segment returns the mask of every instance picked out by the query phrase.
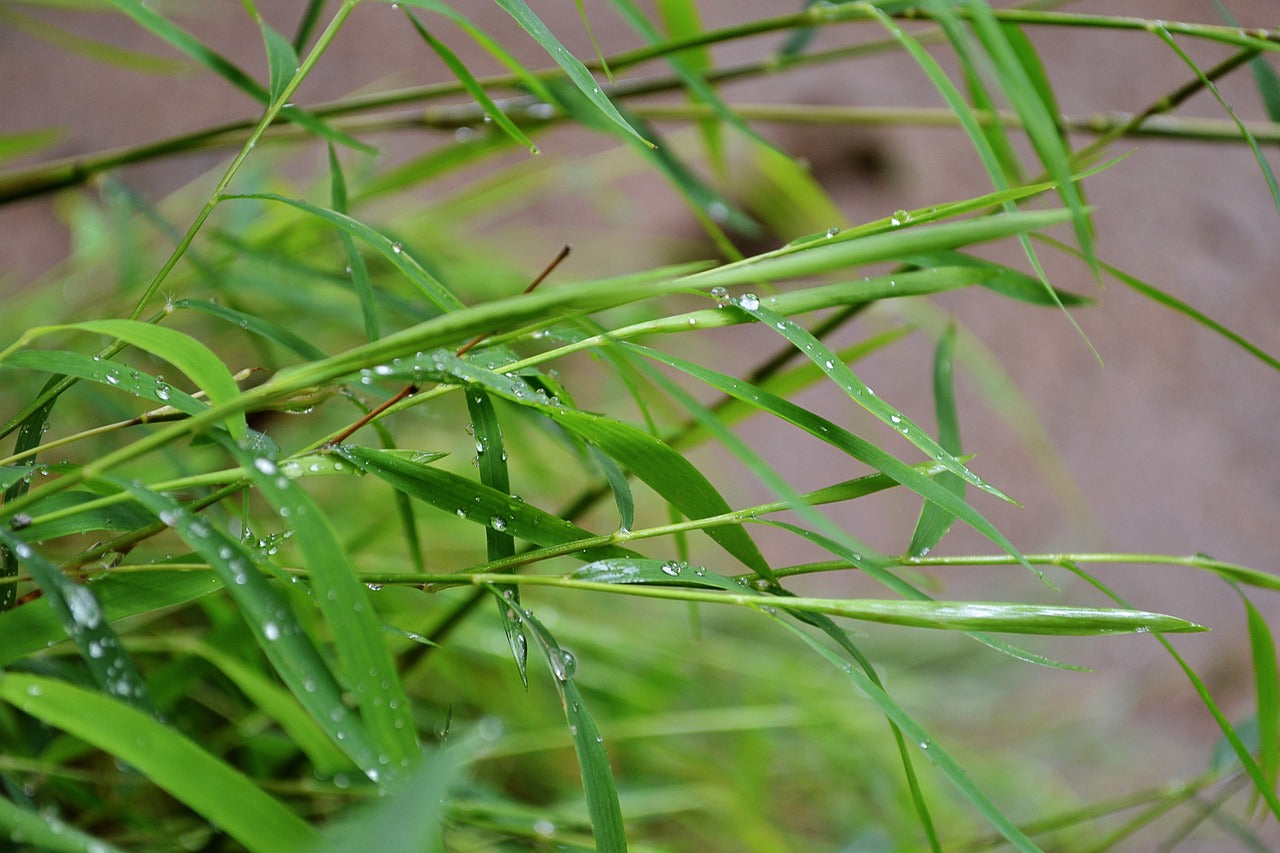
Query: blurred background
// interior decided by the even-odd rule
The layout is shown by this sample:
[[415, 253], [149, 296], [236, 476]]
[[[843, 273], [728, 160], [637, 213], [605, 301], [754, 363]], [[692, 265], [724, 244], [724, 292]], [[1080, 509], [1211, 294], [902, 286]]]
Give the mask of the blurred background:
[[[1045, 253], [1052, 283], [1099, 301], [1073, 313], [1106, 364], [1102, 367], [1063, 315], [967, 290], [922, 306], [887, 304], [856, 323], [849, 339], [905, 321], [936, 328], [951, 315], [998, 359], [1039, 420], [1012, 425], [991, 411], [971, 376], [958, 373], [962, 437], [980, 473], [1022, 502], [1019, 508], [971, 498], [1022, 550], [1197, 552], [1264, 570], [1279, 570], [1280, 466], [1275, 449], [1280, 402], [1274, 371], [1220, 337], [1111, 280], [1100, 289], [1082, 265]], [[1270, 352], [1280, 351], [1280, 260], [1277, 211], [1247, 145], [1134, 139], [1119, 141], [1109, 153], [1132, 155], [1085, 185], [1095, 213], [1099, 258], [1182, 299]], [[144, 53], [173, 56], [166, 46], [120, 15], [54, 11], [0, 2], [0, 133], [58, 127], [63, 135], [41, 158], [103, 151], [257, 115], [249, 98], [207, 73], [141, 74], [74, 56], [42, 39], [39, 21]], [[1008, 672], [1009, 701], [1028, 705], [1027, 727], [1079, 742], [1078, 766], [1046, 770], [1119, 790], [1166, 773], [1191, 775], [1203, 771], [1219, 733], [1172, 660], [1147, 637], [1055, 642], [1036, 647], [1097, 673]], [[673, 190], [609, 155], [613, 142], [564, 128], [541, 134], [542, 167], [567, 177], [479, 226], [501, 264], [531, 275], [566, 241], [576, 249], [556, 278], [567, 281], [715, 254]], [[849, 225], [984, 192], [990, 188], [968, 141], [955, 129], [759, 123], [754, 127], [810, 167]], [[1157, 37], [1146, 33], [1029, 28], [1066, 115], [1137, 112], [1193, 76]], [[1180, 567], [1094, 567], [1139, 607], [1176, 614], [1212, 626], [1213, 633], [1179, 638], [1177, 643], [1230, 713], [1243, 715], [1253, 702], [1243, 610], [1237, 596], [1217, 579]], [[304, 106], [357, 93], [448, 80], [448, 72], [394, 9], [372, 1], [360, 7], [295, 99]], [[781, 102], [822, 106], [941, 107], [943, 102], [907, 56], [890, 53], [726, 84], [720, 90], [730, 105]], [[80, 188], [0, 207], [0, 290], [10, 298], [39, 283], [69, 252], [70, 195]], [[932, 423], [929, 346], [888, 348], [857, 367], [867, 383], [924, 423]], [[244, 68], [262, 71], [261, 43], [253, 23], [237, 3], [165, 3], [179, 21]], [[919, 509], [907, 494], [891, 494], [831, 514], [876, 548], [901, 553]], [[225, 163], [228, 151], [207, 151], [124, 168], [117, 176], [146, 197], [156, 201]], [[743, 434], [802, 489], [831, 481], [829, 458], [800, 455], [778, 426], [752, 421]], [[1055, 597], [1003, 568], [951, 570], [933, 576], [955, 598]], [[1070, 4], [1070, 10], [1219, 23], [1210, 0]], [[464, 12], [535, 67], [548, 63], [495, 4], [469, 3]], [[592, 43], [570, 2], [529, 3], [578, 56], [592, 56]], [[454, 139], [451, 131], [378, 134], [379, 169]], [[700, 4], [708, 28], [788, 11], [799, 4], [711, 0]], [[696, 345], [723, 349], [723, 365], [747, 369], [779, 344], [768, 337], [713, 338]], [[605, 54], [637, 45], [636, 39], [603, 2], [587, 2], [587, 13]], [[735, 507], [769, 498], [758, 483], [704, 454]], [[888, 442], [851, 404], [822, 390], [801, 402]], [[1222, 92], [1244, 119], [1266, 117], [1248, 72], [1225, 80]], [[1230, 0], [1227, 7], [1247, 26], [1276, 26], [1276, 5], [1265, 0]], [[293, 33], [301, 2], [262, 0], [260, 10], [282, 32]], [[722, 63], [757, 58], [776, 48], [776, 36], [716, 49]], [[323, 152], [312, 143], [284, 168], [301, 179], [323, 173]], [[959, 528], [939, 547], [943, 553], [988, 553], [989, 543]], [[729, 169], [743, 195], [769, 191], [751, 163], [734, 161]], [[1180, 108], [1179, 115], [1225, 118], [1213, 97], [1201, 92]], [[859, 24], [821, 30], [816, 48], [850, 43], [854, 25], [873, 38], [873, 25]], [[491, 58], [453, 41], [476, 75], [500, 71]], [[1190, 41], [1183, 46], [1205, 67], [1228, 53]], [[1072, 601], [1101, 603], [1099, 596], [1056, 574]], [[796, 587], [830, 592], [856, 581], [829, 577]], [[762, 250], [797, 235], [766, 232], [744, 248]], [[1001, 246], [990, 256], [1025, 269], [1016, 247]], [[591, 186], [612, 168], [622, 175], [605, 195]], [[658, 122], [674, 138], [692, 139], [683, 123]], [[1260, 594], [1256, 604], [1274, 619], [1280, 603]], [[772, 553], [783, 564], [815, 555]], [[359, 211], [373, 221], [393, 211]]]

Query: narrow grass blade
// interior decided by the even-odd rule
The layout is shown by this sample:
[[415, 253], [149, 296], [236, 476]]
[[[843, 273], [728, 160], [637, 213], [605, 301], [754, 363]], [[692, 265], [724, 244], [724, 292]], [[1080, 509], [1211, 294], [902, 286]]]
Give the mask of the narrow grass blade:
[[[10, 7], [0, 7], [0, 23], [12, 29], [41, 40], [68, 54], [78, 55], [102, 64], [144, 74], [178, 76], [191, 70], [191, 65], [185, 61], [133, 51], [107, 42], [85, 37], [32, 16], [21, 13]], [[0, 153], [0, 161], [5, 158]]]
[[14, 845], [32, 844], [43, 853], [124, 853], [120, 848], [108, 844], [88, 834], [65, 822], [54, 814], [47, 814], [20, 807], [4, 797], [0, 797], [0, 833]]
[[524, 146], [533, 154], [540, 153], [538, 148], [510, 118], [504, 111], [495, 104], [481, 85], [452, 50], [429, 32], [408, 8], [404, 12], [421, 38], [426, 42], [452, 72], [459, 82], [484, 110], [486, 115], [501, 129], [515, 141]]
[[442, 749], [425, 752], [387, 795], [351, 808], [322, 830], [320, 839], [290, 853], [369, 853], [373, 839], [378, 853], [419, 853], [444, 849], [442, 837], [448, 815], [449, 795], [463, 779], [465, 766], [475, 757], [479, 745], [474, 738], [450, 744]]
[[[1268, 62], [1265, 52], [1251, 60], [1250, 65], [1260, 97], [1270, 120], [1274, 122], [1280, 122], [1280, 77]], [[1214, 0], [1214, 5], [1225, 22], [1234, 27], [1239, 27], [1240, 23], [1221, 0]]]
[[559, 41], [523, 0], [495, 0], [528, 33], [537, 41], [589, 101], [611, 122], [623, 131], [650, 148], [655, 147], [639, 133], [623, 116], [603, 92], [586, 67], [566, 48]]
[[180, 299], [173, 302], [174, 309], [195, 311], [216, 317], [230, 324], [278, 345], [308, 360], [324, 359], [325, 355], [323, 351], [286, 328], [256, 315], [230, 308], [221, 304], [205, 300]]
[[996, 805], [978, 788], [961, 765], [875, 681], [840, 657], [805, 631], [775, 615], [776, 620], [852, 681], [858, 690], [880, 708], [885, 715], [903, 734], [906, 739], [920, 747], [923, 753], [996, 830], [1022, 853], [1040, 853], [1040, 849], [1000, 811]]
[[145, 684], [130, 656], [126, 653], [95, 595], [89, 587], [74, 582], [25, 542], [0, 525], [0, 543], [11, 552], [26, 569], [43, 593], [67, 637], [76, 645], [91, 675], [105, 694], [117, 697], [149, 713], [153, 713]]
[[[697, 4], [692, 0], [659, 0], [655, 5], [668, 35], [673, 39], [693, 38], [703, 31]], [[721, 124], [717, 119], [711, 118], [698, 121], [699, 131], [706, 149], [708, 162], [714, 173], [722, 177], [727, 176], [727, 162]], [[683, 50], [679, 56], [691, 72], [701, 80], [701, 76], [715, 65], [709, 45]], [[690, 101], [697, 102], [697, 94], [692, 92], [687, 95]]]
[[[522, 378], [512, 379], [458, 358], [447, 352], [435, 352], [425, 359], [433, 368], [466, 383], [477, 383], [490, 392], [519, 405], [533, 408], [562, 427], [603, 451], [646, 483], [677, 509], [691, 519], [723, 514], [730, 511], [730, 506], [708, 479], [680, 454], [658, 439], [633, 426], [607, 417], [552, 404], [545, 395], [540, 399]], [[709, 528], [706, 534], [750, 568], [767, 576], [769, 567], [759, 549], [741, 526]]]
[[0, 163], [37, 152], [58, 142], [64, 136], [64, 131], [57, 128], [45, 128], [36, 130], [0, 133]]
[[393, 240], [367, 225], [347, 215], [310, 204], [306, 202], [270, 193], [223, 195], [223, 199], [251, 199], [276, 202], [291, 206], [310, 215], [325, 221], [368, 244], [418, 288], [420, 292], [439, 308], [447, 312], [463, 307], [461, 302], [438, 281], [425, 270], [405, 249], [402, 243]]
[[121, 479], [117, 484], [168, 525], [208, 563], [238, 607], [263, 652], [279, 675], [311, 716], [364, 773], [374, 780], [388, 772], [380, 753], [358, 717], [345, 706], [342, 691], [321, 654], [297, 620], [285, 598], [257, 567], [263, 558], [204, 519], [199, 518], [169, 498]]
[[104, 530], [134, 530], [152, 523], [151, 516], [136, 506], [125, 504], [102, 506], [99, 501], [102, 496], [92, 492], [70, 491], [55, 494], [30, 506], [31, 523], [23, 528], [25, 537], [30, 541], [43, 541], [65, 536]]
[[1165, 27], [1157, 26], [1155, 32], [1195, 73], [1202, 83], [1237, 126], [1241, 135], [1247, 142], [1257, 162], [1269, 189], [1276, 209], [1280, 213], [1280, 188], [1273, 170], [1261, 150], [1255, 137], [1249, 130], [1246, 124], [1240, 120], [1231, 105], [1224, 99], [1216, 85], [1179, 45]]
[[1270, 789], [1274, 790], [1280, 777], [1280, 667], [1277, 663], [1275, 642], [1266, 620], [1249, 599], [1241, 592], [1241, 599], [1246, 609], [1247, 623], [1252, 653], [1257, 706], [1257, 721], [1260, 747], [1258, 764], [1261, 774], [1268, 784]]
[[199, 657], [215, 667], [234, 684], [257, 710], [274, 720], [289, 739], [308, 758], [313, 773], [324, 778], [351, 769], [351, 760], [339, 750], [293, 695], [262, 674], [259, 668], [206, 643], [178, 638], [175, 644], [179, 651]]
[[37, 370], [57, 376], [73, 376], [95, 382], [174, 409], [187, 414], [194, 414], [207, 410], [208, 404], [170, 385], [161, 378], [109, 361], [104, 361], [76, 352], [53, 350], [24, 350], [12, 353], [2, 361], [4, 365], [19, 368]]
[[1031, 304], [1049, 307], [1065, 306], [1070, 307], [1094, 304], [1094, 300], [1071, 292], [1055, 288], [1052, 293], [1046, 291], [1043, 282], [1016, 269], [957, 251], [940, 251], [902, 258], [902, 262], [926, 269], [940, 267], [968, 266], [983, 270], [986, 274], [977, 284], [1006, 297]]
[[300, 19], [291, 43], [295, 52], [302, 52], [308, 43], [325, 5], [325, 0], [308, 0], [307, 5]]
[[886, 233], [861, 236], [846, 231], [820, 243], [814, 242], [793, 246], [683, 278], [690, 286], [702, 288], [780, 280], [845, 271], [852, 267], [884, 261], [897, 260], [924, 252], [943, 250], [994, 240], [1051, 226], [1070, 219], [1070, 211], [1050, 210], [1007, 214], [936, 225], [910, 227]]
[[577, 665], [576, 658], [569, 652], [561, 648], [549, 631], [534, 617], [531, 611], [525, 610], [522, 615], [534, 641], [543, 652], [553, 676], [553, 683], [560, 696], [578, 759], [590, 819], [598, 850], [610, 853], [624, 853], [627, 849], [626, 835], [613, 774], [601, 735], [574, 680]]
[[375, 782], [403, 771], [418, 752], [417, 736], [410, 707], [366, 586], [359, 581], [329, 521], [316, 503], [293, 481], [282, 475], [274, 459], [236, 449], [235, 454], [257, 490], [288, 521], [307, 568], [317, 603], [332, 634], [345, 685], [351, 690], [365, 727], [379, 747], [377, 775], [365, 768]]
[[[449, 472], [368, 447], [344, 446], [335, 451], [362, 470], [377, 476], [399, 491], [441, 509], [490, 528], [499, 527], [513, 536], [543, 546], [559, 545], [591, 537], [591, 533], [528, 503], [518, 501], [509, 495]], [[601, 547], [582, 552], [580, 558], [623, 556], [629, 552], [617, 547]]]
[[[962, 453], [952, 374], [952, 360], [955, 338], [955, 326], [951, 325], [939, 341], [935, 353], [933, 376], [933, 386], [939, 445], [949, 453], [957, 457]], [[924, 556], [946, 535], [956, 516], [934, 503], [925, 501], [907, 552], [913, 556]], [[934, 479], [940, 486], [955, 493], [958, 499], [964, 500], [965, 483], [947, 471]]]
[[634, 498], [625, 473], [612, 458], [602, 452], [593, 445], [588, 445], [590, 452], [603, 473], [613, 495], [619, 514], [619, 525], [622, 530], [630, 530], [634, 524]]
[[[0, 360], [7, 360], [8, 355], [19, 345], [49, 333], [61, 331], [82, 331], [105, 335], [122, 340], [173, 364], [206, 393], [213, 404], [224, 403], [240, 395], [240, 389], [221, 359], [197, 340], [183, 333], [156, 325], [124, 319], [89, 320], [71, 324], [36, 327], [25, 332], [19, 342], [0, 355]], [[238, 439], [244, 437], [247, 429], [243, 414], [228, 416], [226, 423], [231, 434]], [[107, 382], [111, 381], [111, 374], [107, 373]]]
[[[510, 494], [509, 474], [506, 462], [507, 455], [496, 411], [489, 396], [480, 388], [466, 388], [464, 393], [471, 422], [471, 429], [475, 440], [476, 458], [481, 484], [504, 494]], [[519, 607], [519, 588], [515, 586], [495, 587], [499, 617], [523, 683], [528, 688], [527, 663], [528, 642], [515, 609]], [[515, 540], [505, 527], [491, 522], [485, 529], [487, 558], [490, 563], [512, 557], [515, 553]]]
[[[359, 253], [349, 232], [339, 229], [339, 235], [347, 260], [347, 267], [360, 304], [366, 337], [370, 341], [376, 340], [380, 335], [376, 303], [372, 284], [363, 256]], [[348, 205], [346, 181], [335, 150], [331, 144], [328, 148], [331, 185], [331, 207], [336, 213], [348, 215]]]
[[889, 476], [895, 481], [952, 512], [1015, 558], [1022, 562], [1018, 549], [988, 521], [953, 493], [939, 486], [929, 477], [841, 427], [789, 401], [743, 381], [658, 351], [629, 344], [642, 354], [676, 368], [744, 402], [769, 412], [797, 426]]
[[[1157, 633], [1155, 637], [1184, 672], [1202, 702], [1220, 728], [1227, 743], [1265, 801], [1273, 817], [1280, 821], [1280, 800], [1274, 787], [1269, 783], [1244, 740], [1214, 699], [1207, 686], [1185, 659], [1166, 638]], [[1128, 606], [1127, 602], [1098, 578], [1082, 569], [1075, 562], [1066, 562], [1064, 567], [1077, 575], [1122, 606]]]
[[[1146, 297], [1190, 319], [1194, 322], [1227, 339], [1272, 368], [1280, 371], [1280, 359], [1178, 298], [1112, 265], [1102, 262], [1100, 267], [1117, 280]], [[1048, 237], [1037, 235], [1038, 240], [1068, 253], [1078, 254], [1074, 248]]]
[[809, 359], [820, 366], [826, 375], [849, 395], [852, 400], [878, 419], [902, 435], [930, 458], [944, 465], [960, 478], [1003, 500], [1011, 500], [1003, 492], [987, 483], [971, 471], [897, 408], [886, 402], [860, 380], [846, 364], [837, 361], [834, 353], [824, 344], [802, 327], [761, 304], [757, 297], [747, 294], [738, 299], [737, 306], [788, 340]]
[[60, 681], [36, 676], [9, 673], [0, 678], [0, 698], [43, 722], [62, 730], [136, 768], [145, 777], [255, 853], [277, 853], [281, 850], [299, 849], [315, 841], [315, 831], [281, 803], [261, 790], [244, 774], [214, 757], [172, 727], [109, 697]]

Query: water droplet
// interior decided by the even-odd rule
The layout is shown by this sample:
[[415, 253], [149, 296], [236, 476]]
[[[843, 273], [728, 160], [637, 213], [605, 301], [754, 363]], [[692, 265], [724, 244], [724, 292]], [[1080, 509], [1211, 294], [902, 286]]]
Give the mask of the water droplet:
[[831, 227], [826, 231], [825, 235], [827, 239], [833, 238], [840, 233], [840, 229], [837, 227]]
[[393, 253], [398, 254], [402, 253], [403, 249], [403, 244], [399, 242], [394, 242], [391, 247]]
[[673, 577], [679, 576], [687, 564], [681, 562], [671, 561], [667, 561], [662, 564], [660, 568], [663, 573]]
[[265, 457], [261, 457], [254, 460], [254, 466], [262, 473], [266, 475], [273, 475], [277, 473], [277, 467], [273, 461]]
[[717, 286], [710, 289], [710, 294], [716, 301], [718, 306], [723, 307], [729, 304], [730, 301], [727, 289], [721, 286]]
[[750, 311], [758, 309], [760, 305], [758, 297], [753, 293], [744, 293], [738, 300], [738, 304], [742, 309]]
[[108, 384], [114, 385], [118, 385], [120, 378], [119, 371], [113, 368], [107, 371], [105, 375], [105, 379]]
[[503, 516], [495, 515], [490, 518], [490, 526], [496, 531], [502, 532], [506, 530], [508, 522]]
[[729, 208], [722, 202], [718, 201], [714, 201], [707, 205], [708, 216], [715, 222], [723, 224], [729, 219]]
[[902, 419], [899, 415], [895, 414], [891, 415], [890, 419], [892, 423], [897, 424], [901, 423]]
[[157, 384], [155, 393], [157, 398], [162, 401], [169, 401], [171, 394], [171, 388], [167, 384], [158, 381]]
[[272, 622], [267, 622], [262, 625], [263, 634], [267, 640], [272, 641], [279, 639], [281, 632], [279, 626]]

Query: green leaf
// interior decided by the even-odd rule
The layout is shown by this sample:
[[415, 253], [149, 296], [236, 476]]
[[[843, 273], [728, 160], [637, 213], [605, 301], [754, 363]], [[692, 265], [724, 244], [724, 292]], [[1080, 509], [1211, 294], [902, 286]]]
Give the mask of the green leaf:
[[[962, 452], [952, 376], [952, 358], [955, 340], [955, 325], [950, 325], [938, 343], [934, 358], [933, 386], [939, 445], [954, 456], [959, 456]], [[933, 502], [926, 501], [923, 507], [907, 553], [918, 557], [926, 554], [946, 535], [956, 516]], [[934, 480], [941, 486], [956, 494], [957, 498], [963, 500], [965, 489], [964, 482], [951, 473], [942, 473]]]
[[39, 812], [18, 806], [5, 797], [0, 797], [0, 829], [4, 837], [11, 843], [37, 845], [41, 853], [113, 853], [124, 853], [120, 849], [94, 837], [65, 822], [54, 814]]
[[162, 379], [132, 368], [124, 367], [114, 362], [98, 359], [76, 352], [53, 350], [20, 350], [2, 359], [5, 366], [42, 371], [56, 376], [65, 375], [89, 380], [174, 409], [187, 414], [195, 414], [207, 410], [208, 404], [170, 385]]
[[292, 480], [282, 475], [274, 459], [231, 447], [258, 492], [285, 518], [294, 532], [320, 610], [330, 630], [346, 686], [354, 696], [365, 727], [379, 748], [377, 772], [364, 768], [375, 782], [402, 771], [418, 752], [417, 738], [410, 706], [368, 592], [345, 555], [330, 522], [316, 503]]
[[314, 841], [314, 831], [288, 808], [256, 786], [247, 776], [216, 758], [170, 726], [102, 694], [53, 679], [8, 672], [0, 677], [0, 698], [43, 722], [70, 734], [136, 768], [147, 779], [215, 825], [250, 851], [276, 853], [283, 849], [298, 849]]
[[929, 500], [937, 503], [952, 512], [1021, 562], [1022, 558], [1012, 543], [989, 522], [953, 493], [934, 483], [932, 479], [877, 447], [833, 423], [789, 401], [750, 384], [659, 351], [628, 344], [647, 356], [671, 365], [728, 394], [756, 406], [790, 422], [880, 471]]
[[282, 593], [263, 575], [264, 558], [210, 523], [165, 496], [122, 479], [115, 482], [166, 524], [208, 563], [238, 607], [263, 652], [289, 689], [336, 745], [369, 777], [375, 779], [389, 771], [358, 715], [351, 713], [342, 699], [342, 691], [324, 659], [298, 621]]
[[[152, 522], [151, 516], [135, 506], [125, 504], [105, 506], [100, 505], [100, 495], [91, 492], [69, 491], [55, 494], [32, 505], [29, 512], [34, 521], [24, 529], [24, 534], [30, 541], [42, 541], [75, 534], [103, 530], [132, 530], [147, 526]], [[87, 506], [91, 502], [96, 505]]]
[[288, 329], [273, 322], [252, 314], [234, 309], [212, 301], [195, 299], [180, 299], [173, 302], [174, 309], [195, 311], [217, 317], [241, 329], [270, 341], [304, 358], [311, 360], [325, 358], [324, 352]]
[[[336, 453], [362, 470], [377, 476], [399, 491], [457, 516], [491, 528], [496, 524], [513, 536], [543, 546], [559, 545], [592, 537], [590, 533], [551, 513], [515, 499], [510, 495], [452, 473], [374, 448], [345, 445], [335, 449]], [[628, 551], [615, 547], [596, 547], [577, 555], [582, 559], [628, 555]]]
[[[471, 421], [471, 431], [475, 438], [476, 460], [482, 484], [501, 493], [510, 494], [509, 472], [506, 463], [507, 454], [496, 412], [489, 396], [480, 388], [468, 388], [463, 391]], [[519, 588], [515, 586], [494, 587], [499, 617], [523, 683], [528, 688], [527, 665], [527, 640], [515, 609], [519, 607]], [[504, 524], [499, 525], [491, 523], [485, 528], [487, 559], [492, 563], [515, 555], [515, 540]]]
[[442, 850], [442, 837], [448, 814], [448, 801], [451, 790], [461, 782], [465, 766], [477, 755], [479, 743], [474, 738], [448, 744], [444, 749], [424, 753], [385, 796], [358, 805], [344, 813], [322, 830], [320, 839], [291, 853], [369, 853], [372, 839], [379, 853], [419, 853]]
[[418, 33], [446, 65], [466, 90], [484, 110], [489, 118], [515, 141], [524, 146], [533, 154], [540, 153], [538, 148], [508, 116], [505, 111], [496, 105], [481, 85], [452, 50], [432, 35], [409, 9], [404, 9], [405, 13]]
[[946, 266], [969, 266], [984, 270], [988, 274], [976, 283], [986, 288], [1007, 297], [1031, 304], [1055, 307], [1060, 304], [1068, 307], [1094, 304], [1094, 300], [1071, 292], [1054, 288], [1052, 293], [1048, 292], [1040, 280], [1013, 268], [960, 252], [946, 250], [901, 258], [902, 262], [923, 268]]
[[367, 225], [345, 214], [312, 205], [302, 200], [289, 198], [271, 193], [224, 195], [223, 199], [250, 199], [272, 201], [288, 205], [331, 224], [343, 231], [367, 243], [417, 287], [419, 291], [438, 307], [446, 312], [462, 308], [462, 303], [415, 260], [400, 242], [391, 239]]
[[760, 304], [759, 299], [749, 294], [737, 300], [737, 306], [788, 340], [808, 358], [816, 364], [859, 405], [887, 425], [901, 434], [930, 458], [941, 463], [962, 479], [1004, 500], [1010, 500], [1003, 492], [981, 479], [935, 441], [906, 415], [880, 397], [871, 389], [845, 364], [837, 361], [834, 353], [804, 328]]
[[[10, 7], [0, 7], [0, 23], [46, 42], [65, 53], [78, 55], [99, 63], [140, 73], [171, 76], [181, 75], [191, 70], [191, 66], [184, 61], [132, 51], [106, 42], [84, 37], [73, 32], [35, 17], [20, 13]], [[6, 158], [0, 153], [0, 161]], [[0, 143], [1, 153], [4, 145]]]
[[560, 696], [576, 752], [597, 850], [622, 853], [627, 850], [626, 834], [612, 771], [602, 737], [574, 680], [577, 664], [576, 658], [569, 652], [561, 648], [554, 638], [529, 610], [524, 610], [522, 617], [534, 641], [543, 652], [553, 676], [553, 683]]
[[775, 251], [685, 277], [683, 281], [694, 287], [729, 286], [839, 272], [858, 266], [989, 241], [1048, 227], [1071, 218], [1069, 211], [1050, 210], [1007, 214], [936, 225], [910, 227], [886, 233], [862, 236], [852, 232], [842, 232], [827, 240], [788, 246]]
[[27, 570], [44, 595], [67, 637], [76, 645], [89, 671], [102, 691], [150, 712], [151, 705], [143, 679], [118, 638], [93, 591], [87, 586], [74, 582], [27, 543], [0, 525], [0, 544], [10, 551]]
[[[432, 353], [431, 360], [441, 370], [463, 381], [481, 384], [488, 390], [515, 403], [536, 409], [556, 423], [595, 446], [630, 470], [688, 518], [694, 519], [730, 512], [730, 506], [703, 474], [680, 454], [658, 439], [628, 424], [603, 416], [553, 405], [544, 398], [541, 402], [530, 390], [524, 380], [508, 378], [457, 358], [450, 353]], [[770, 569], [758, 548], [740, 525], [708, 529], [706, 534], [749, 567], [767, 577]]]
[[[61, 331], [82, 331], [105, 335], [122, 340], [173, 364], [203, 390], [214, 405], [225, 403], [239, 396], [240, 390], [227, 368], [215, 354], [195, 339], [183, 333], [163, 327], [138, 321], [119, 319], [102, 319], [71, 324], [36, 327], [25, 332], [20, 341], [0, 356], [0, 360], [8, 362], [11, 351], [18, 346], [49, 333]], [[232, 435], [238, 439], [245, 436], [247, 427], [242, 413], [227, 417], [226, 422]], [[162, 383], [152, 382], [153, 394], [158, 394]], [[105, 375], [107, 383], [112, 384], [112, 375], [109, 371]], [[116, 374], [117, 382], [123, 378], [123, 374]]]
[[55, 144], [65, 135], [63, 130], [56, 128], [45, 128], [36, 130], [0, 133], [0, 163], [36, 152]]
[[1280, 776], [1280, 667], [1277, 663], [1275, 642], [1266, 619], [1242, 592], [1241, 598], [1246, 610], [1248, 629], [1252, 653], [1257, 705], [1257, 721], [1260, 747], [1258, 764], [1261, 774], [1273, 791]]
[[[347, 264], [355, 291], [360, 303], [366, 336], [369, 341], [376, 340], [380, 335], [377, 309], [373, 287], [365, 262], [355, 245], [350, 232], [340, 229], [339, 235], [347, 260]], [[333, 146], [329, 145], [328, 150], [331, 181], [331, 199], [333, 210], [337, 213], [346, 215], [348, 211], [347, 188], [341, 166]]]
[[625, 119], [614, 105], [602, 91], [599, 85], [585, 66], [567, 49], [558, 40], [523, 0], [495, 0], [498, 4], [512, 16], [523, 29], [537, 41], [589, 101], [616, 126], [650, 148], [655, 147], [647, 140]]
[[257, 9], [252, 0], [242, 0], [245, 7], [258, 25], [263, 37], [269, 69], [269, 98], [272, 103], [278, 100], [299, 69], [299, 60], [298, 55], [291, 42], [267, 23]]
[[1039, 853], [1040, 849], [1014, 824], [1009, 820], [969, 777], [963, 767], [872, 678], [852, 666], [809, 634], [775, 615], [776, 620], [804, 642], [820, 656], [851, 680], [860, 692], [880, 708], [888, 720], [900, 729], [907, 740], [917, 745], [925, 755], [966, 799], [970, 801], [989, 823], [1018, 849], [1024, 853]]

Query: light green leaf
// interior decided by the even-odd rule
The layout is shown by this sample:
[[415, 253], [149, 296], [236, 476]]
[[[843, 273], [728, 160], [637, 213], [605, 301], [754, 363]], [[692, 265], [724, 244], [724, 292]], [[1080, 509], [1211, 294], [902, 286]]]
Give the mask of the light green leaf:
[[[933, 386], [939, 445], [954, 456], [959, 456], [962, 452], [952, 376], [952, 358], [955, 340], [955, 326], [951, 325], [940, 339], [935, 352], [933, 376]], [[944, 537], [956, 516], [934, 503], [925, 501], [907, 552], [913, 556], [924, 556]], [[965, 489], [964, 482], [948, 471], [934, 479], [940, 486], [954, 493], [963, 500]]]
[[131, 707], [96, 692], [53, 679], [8, 672], [0, 677], [0, 698], [33, 717], [70, 734], [136, 768], [146, 778], [255, 853], [276, 853], [283, 849], [298, 849], [314, 841], [314, 831], [288, 808], [256, 786], [247, 776], [216, 758], [176, 730]]
[[124, 853], [120, 849], [83, 832], [54, 815], [19, 807], [8, 799], [0, 796], [0, 834], [13, 844], [35, 844], [42, 853]]
[[30, 545], [4, 527], [0, 525], [0, 545], [13, 554], [39, 587], [65, 633], [78, 648], [87, 668], [103, 692], [122, 699], [150, 713], [150, 704], [145, 683], [129, 655], [125, 651], [93, 591], [87, 586], [74, 582]]
[[523, 0], [495, 0], [498, 4], [510, 14], [522, 28], [532, 36], [564, 71], [571, 81], [596, 108], [613, 123], [648, 147], [654, 147], [623, 116], [603, 92], [586, 67], [566, 48], [559, 41]]

